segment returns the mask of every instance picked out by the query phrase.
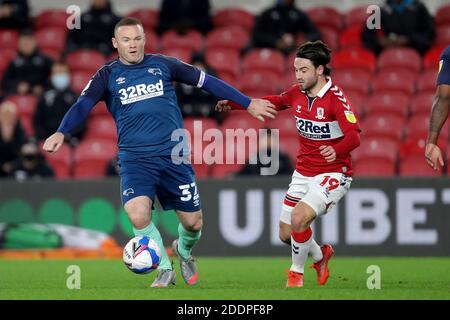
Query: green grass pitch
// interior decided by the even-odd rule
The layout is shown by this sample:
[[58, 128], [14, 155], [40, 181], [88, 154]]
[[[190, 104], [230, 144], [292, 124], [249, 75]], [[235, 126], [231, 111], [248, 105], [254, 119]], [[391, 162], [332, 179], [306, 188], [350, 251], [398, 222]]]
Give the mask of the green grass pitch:
[[[22, 260], [14, 261], [0, 260], [0, 299], [117, 299], [181, 300], [186, 299], [224, 300], [231, 299], [245, 300], [342, 299], [450, 299], [450, 258], [384, 258], [380, 257], [352, 258], [335, 257], [330, 262], [330, 278], [325, 286], [317, 286], [315, 271], [309, 268], [305, 269], [305, 282], [303, 288], [285, 289], [286, 276], [285, 271], [290, 265], [290, 257], [254, 258], [243, 257], [229, 258], [201, 257], [197, 260], [201, 279], [196, 287], [188, 287], [180, 277], [178, 261], [174, 263], [177, 273], [177, 284], [167, 289], [154, 289], [149, 287], [156, 274], [136, 275], [126, 269], [121, 260]], [[81, 272], [81, 288], [71, 290], [65, 285], [69, 275], [66, 268], [71, 265], [79, 265]], [[381, 289], [368, 290], [367, 279], [372, 275], [367, 273], [367, 268], [371, 265], [378, 265], [381, 271]]]

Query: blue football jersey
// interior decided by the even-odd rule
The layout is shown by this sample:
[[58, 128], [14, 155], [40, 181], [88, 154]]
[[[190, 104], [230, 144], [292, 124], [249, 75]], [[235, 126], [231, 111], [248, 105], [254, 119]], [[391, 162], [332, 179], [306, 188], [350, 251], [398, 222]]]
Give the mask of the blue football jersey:
[[174, 130], [183, 128], [183, 120], [173, 85], [173, 81], [201, 87], [205, 78], [204, 72], [175, 58], [157, 54], [146, 54], [142, 62], [134, 65], [125, 65], [118, 58], [99, 69], [89, 82], [81, 95], [89, 98], [96, 103], [101, 100], [105, 101], [108, 109], [115, 121], [117, 129], [119, 153], [119, 160], [131, 160], [144, 157], [170, 155], [174, 146], [181, 142], [177, 141], [172, 141], [171, 137]]
[[437, 85], [445, 84], [446, 85], [450, 85], [450, 46], [448, 46], [442, 53], [440, 58], [439, 65], [439, 71], [437, 81]]

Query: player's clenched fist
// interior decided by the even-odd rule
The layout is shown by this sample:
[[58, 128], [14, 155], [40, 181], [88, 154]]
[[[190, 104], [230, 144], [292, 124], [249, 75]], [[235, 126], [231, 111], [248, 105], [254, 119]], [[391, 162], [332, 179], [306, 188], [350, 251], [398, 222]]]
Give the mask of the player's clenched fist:
[[48, 152], [55, 152], [60, 148], [64, 141], [64, 136], [62, 133], [58, 132], [56, 132], [48, 138], [46, 140], [43, 146], [43, 150], [47, 151]]

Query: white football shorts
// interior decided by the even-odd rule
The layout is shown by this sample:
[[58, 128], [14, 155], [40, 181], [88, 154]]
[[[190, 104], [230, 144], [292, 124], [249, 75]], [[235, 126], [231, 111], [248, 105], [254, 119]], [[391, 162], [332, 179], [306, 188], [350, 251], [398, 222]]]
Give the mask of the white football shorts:
[[291, 211], [300, 200], [313, 208], [317, 216], [325, 214], [346, 194], [350, 187], [352, 181], [352, 177], [348, 177], [341, 173], [329, 173], [321, 174], [311, 177], [304, 176], [296, 171], [294, 171], [290, 185], [283, 203], [280, 217], [280, 221], [291, 225]]

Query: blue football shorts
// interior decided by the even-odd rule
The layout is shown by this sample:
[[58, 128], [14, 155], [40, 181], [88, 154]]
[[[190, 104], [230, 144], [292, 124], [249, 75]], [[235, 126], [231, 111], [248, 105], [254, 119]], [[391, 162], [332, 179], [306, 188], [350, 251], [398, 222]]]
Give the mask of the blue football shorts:
[[135, 160], [120, 161], [120, 169], [119, 173], [121, 180], [121, 186], [120, 191], [123, 206], [127, 201], [136, 197], [145, 195], [152, 199], [154, 204], [156, 195], [164, 210], [179, 210], [189, 212], [201, 210], [201, 204], [193, 170], [191, 164], [176, 164], [172, 162], [171, 156], [156, 156]]

